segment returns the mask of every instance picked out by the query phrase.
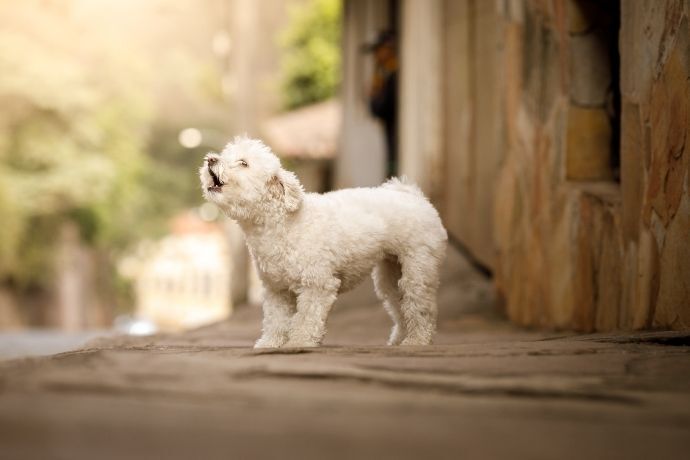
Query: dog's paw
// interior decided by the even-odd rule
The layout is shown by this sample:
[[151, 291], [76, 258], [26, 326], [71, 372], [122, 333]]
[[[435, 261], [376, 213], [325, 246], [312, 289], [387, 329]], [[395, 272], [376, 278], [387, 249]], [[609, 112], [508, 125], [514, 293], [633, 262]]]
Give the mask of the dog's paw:
[[277, 338], [267, 337], [262, 337], [256, 341], [254, 345], [254, 349], [265, 348], [277, 348], [282, 347], [285, 340]]
[[318, 347], [319, 343], [315, 341], [305, 340], [289, 340], [284, 346], [284, 347], [291, 348], [309, 348]]
[[396, 324], [393, 328], [387, 343], [387, 345], [392, 346], [396, 346], [401, 344], [405, 337], [405, 334], [400, 326]]
[[430, 345], [431, 343], [431, 338], [421, 337], [406, 337], [400, 344], [400, 345], [405, 346], [421, 346]]

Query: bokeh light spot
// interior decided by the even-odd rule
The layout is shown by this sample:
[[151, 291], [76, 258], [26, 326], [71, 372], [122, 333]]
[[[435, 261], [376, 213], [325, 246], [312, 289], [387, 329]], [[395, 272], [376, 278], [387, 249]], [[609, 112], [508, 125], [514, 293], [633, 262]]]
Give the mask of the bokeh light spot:
[[178, 138], [179, 142], [183, 147], [191, 149], [197, 147], [201, 144], [202, 140], [202, 135], [201, 131], [195, 128], [187, 128], [180, 131]]
[[201, 219], [207, 222], [211, 222], [216, 220], [219, 216], [219, 211], [218, 207], [214, 204], [209, 202], [206, 202], [199, 207], [199, 215]]

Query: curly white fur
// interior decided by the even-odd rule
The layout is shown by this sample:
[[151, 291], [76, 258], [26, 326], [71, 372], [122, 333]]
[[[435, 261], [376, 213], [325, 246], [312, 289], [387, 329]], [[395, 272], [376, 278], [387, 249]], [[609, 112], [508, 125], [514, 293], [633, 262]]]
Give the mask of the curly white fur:
[[391, 179], [380, 187], [346, 189], [323, 194], [305, 193], [295, 175], [281, 168], [279, 159], [259, 140], [237, 137], [219, 154], [208, 154], [199, 171], [204, 197], [217, 205], [231, 218], [238, 222], [246, 235], [247, 243], [265, 288], [263, 332], [255, 347], [304, 347], [319, 346], [325, 334], [328, 314], [338, 294], [351, 289], [371, 272], [377, 293], [394, 323], [388, 344], [421, 345], [430, 343], [435, 332], [437, 311], [436, 294], [439, 282], [439, 269], [445, 254], [447, 235], [437, 212], [418, 188], [402, 179]]

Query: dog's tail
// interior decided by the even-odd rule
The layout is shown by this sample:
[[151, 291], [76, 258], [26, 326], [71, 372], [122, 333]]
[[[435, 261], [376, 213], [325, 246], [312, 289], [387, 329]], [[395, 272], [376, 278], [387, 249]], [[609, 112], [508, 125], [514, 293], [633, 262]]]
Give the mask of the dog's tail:
[[382, 188], [408, 193], [425, 198], [426, 197], [419, 187], [415, 184], [409, 181], [406, 176], [401, 176], [400, 178], [394, 177], [385, 182], [382, 186]]

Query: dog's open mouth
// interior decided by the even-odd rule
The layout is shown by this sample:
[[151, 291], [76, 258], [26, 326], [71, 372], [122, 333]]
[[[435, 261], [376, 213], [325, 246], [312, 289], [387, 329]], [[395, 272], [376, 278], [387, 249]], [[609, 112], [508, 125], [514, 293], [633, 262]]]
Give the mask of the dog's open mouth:
[[214, 171], [209, 167], [208, 170], [211, 177], [213, 181], [213, 185], [209, 187], [208, 186], [208, 191], [212, 191], [217, 192], [221, 191], [224, 184], [218, 177]]

